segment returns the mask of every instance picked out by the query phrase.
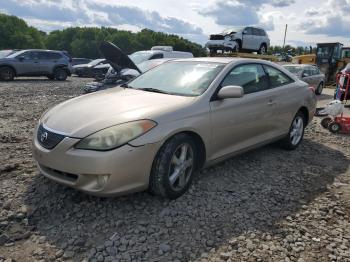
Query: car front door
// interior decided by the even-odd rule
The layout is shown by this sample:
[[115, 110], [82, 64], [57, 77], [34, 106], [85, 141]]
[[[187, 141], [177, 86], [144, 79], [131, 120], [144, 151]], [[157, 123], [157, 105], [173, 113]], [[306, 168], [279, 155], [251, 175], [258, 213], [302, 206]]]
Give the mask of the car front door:
[[302, 80], [307, 83], [311, 86], [314, 86], [315, 82], [314, 84], [314, 77], [312, 73], [311, 67], [307, 66], [309, 67], [306, 67], [303, 71], [302, 76]]
[[244, 29], [242, 33], [242, 48], [245, 49], [253, 49], [254, 41], [255, 41], [254, 38], [253, 31], [251, 27], [248, 27]]
[[244, 96], [240, 98], [236, 98], [220, 100], [213, 98], [210, 103], [212, 131], [212, 144], [213, 154], [209, 156], [211, 161], [227, 154], [239, 151], [261, 143], [271, 138], [275, 127], [274, 113], [276, 104], [274, 100], [276, 99], [273, 90], [269, 90], [269, 85], [268, 78], [261, 64], [255, 63], [240, 65], [232, 69], [224, 79], [219, 88], [230, 85], [241, 86], [244, 90]]
[[273, 92], [274, 96], [275, 109], [275, 113], [273, 117], [274, 121], [274, 136], [279, 136], [284, 135], [288, 132], [293, 119], [297, 111], [299, 110], [298, 105], [300, 105], [300, 97], [302, 97], [302, 93], [301, 89], [295, 86], [295, 81], [281, 71], [272, 66], [264, 65], [265, 72], [269, 75], [269, 83], [270, 87]]
[[37, 60], [34, 53], [37, 53], [32, 51], [28, 51], [21, 54], [16, 57], [17, 60], [16, 65], [16, 70], [18, 75], [30, 75], [34, 73], [36, 69], [36, 64]]

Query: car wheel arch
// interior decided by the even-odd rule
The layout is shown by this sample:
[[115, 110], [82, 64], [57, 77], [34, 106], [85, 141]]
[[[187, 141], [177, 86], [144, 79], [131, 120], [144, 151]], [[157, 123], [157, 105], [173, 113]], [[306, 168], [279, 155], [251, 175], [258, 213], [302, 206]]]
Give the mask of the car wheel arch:
[[14, 71], [15, 75], [16, 76], [17, 76], [17, 72], [15, 68], [16, 67], [11, 66], [13, 65], [2, 64], [1, 66], [0, 64], [0, 69], [4, 67], [6, 67], [10, 68]]
[[304, 116], [305, 124], [304, 122], [305, 126], [309, 123], [309, 111], [306, 106], [303, 106], [299, 108], [298, 112], [302, 112], [302, 113]]
[[197, 170], [202, 168], [205, 164], [207, 155], [206, 148], [203, 138], [196, 132], [192, 130], [182, 130], [169, 134], [163, 141], [163, 142], [158, 150], [158, 152], [160, 151], [162, 146], [164, 145], [171, 139], [175, 136], [181, 134], [185, 134], [191, 137], [195, 143], [198, 155], [198, 164], [196, 168]]

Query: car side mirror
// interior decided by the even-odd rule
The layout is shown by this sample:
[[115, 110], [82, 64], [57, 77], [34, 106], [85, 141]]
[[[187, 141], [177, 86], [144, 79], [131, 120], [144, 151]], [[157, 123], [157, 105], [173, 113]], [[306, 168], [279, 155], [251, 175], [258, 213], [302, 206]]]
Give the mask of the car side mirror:
[[25, 58], [24, 56], [20, 56], [19, 55], [18, 60], [22, 62]]
[[247, 30], [245, 30], [241, 33], [246, 34], [248, 33]]
[[231, 85], [233, 86], [226, 86], [221, 88], [216, 96], [220, 99], [235, 98], [239, 98], [243, 96], [244, 95], [244, 91], [242, 87], [240, 86], [235, 86]]
[[302, 77], [308, 77], [309, 75], [309, 74], [304, 72], [302, 75]]

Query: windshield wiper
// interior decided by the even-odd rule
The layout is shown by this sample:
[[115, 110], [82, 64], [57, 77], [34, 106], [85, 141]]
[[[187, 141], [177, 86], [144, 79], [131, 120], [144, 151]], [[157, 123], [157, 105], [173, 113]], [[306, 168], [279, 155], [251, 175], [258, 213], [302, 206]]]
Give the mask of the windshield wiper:
[[140, 90], [152, 92], [166, 94], [170, 94], [166, 92], [165, 91], [154, 88], [137, 88]]
[[127, 88], [134, 88], [126, 83], [123, 84], [121, 84], [120, 87]]

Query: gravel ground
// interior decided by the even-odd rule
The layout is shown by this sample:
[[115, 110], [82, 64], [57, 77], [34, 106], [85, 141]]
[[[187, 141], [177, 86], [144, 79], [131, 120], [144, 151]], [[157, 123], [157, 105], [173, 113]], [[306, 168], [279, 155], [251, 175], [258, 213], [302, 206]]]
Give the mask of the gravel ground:
[[[304, 143], [294, 152], [284, 151], [273, 145], [267, 146], [234, 158], [202, 171], [197, 175], [188, 193], [176, 200], [170, 201], [154, 197], [144, 192], [123, 197], [107, 199], [92, 197], [55, 183], [39, 174], [32, 159], [31, 150], [32, 131], [40, 116], [46, 109], [62, 101], [81, 94], [80, 87], [90, 79], [69, 78], [67, 82], [56, 82], [41, 78], [36, 80], [23, 78], [9, 83], [0, 83], [0, 261], [196, 261], [350, 261], [350, 185], [350, 140], [348, 136], [331, 134], [321, 128], [317, 119], [307, 128]], [[331, 97], [324, 95], [321, 100], [325, 101]]]

